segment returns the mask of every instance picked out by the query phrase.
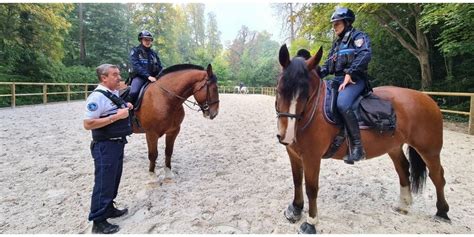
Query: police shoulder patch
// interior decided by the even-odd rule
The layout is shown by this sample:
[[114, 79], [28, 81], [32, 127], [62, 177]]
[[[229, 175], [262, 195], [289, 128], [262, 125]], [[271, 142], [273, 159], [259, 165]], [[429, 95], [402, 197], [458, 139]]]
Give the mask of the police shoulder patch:
[[361, 47], [364, 43], [364, 38], [362, 37], [363, 38], [356, 39], [354, 42], [355, 46], [357, 47]]
[[98, 105], [94, 102], [90, 102], [92, 103], [87, 104], [87, 109], [90, 111], [96, 111], [98, 109]]

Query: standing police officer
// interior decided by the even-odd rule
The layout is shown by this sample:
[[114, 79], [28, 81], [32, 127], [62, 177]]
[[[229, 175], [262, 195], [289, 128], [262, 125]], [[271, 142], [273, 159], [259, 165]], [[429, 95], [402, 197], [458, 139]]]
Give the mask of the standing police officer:
[[117, 66], [109, 64], [102, 64], [95, 69], [100, 83], [94, 91], [87, 97], [85, 118], [83, 122], [85, 130], [92, 130], [92, 136], [93, 140], [90, 147], [94, 163], [95, 170], [94, 175], [94, 185], [92, 194], [90, 211], [88, 219], [93, 222], [92, 232], [97, 233], [110, 234], [119, 231], [119, 226], [108, 223], [106, 218], [114, 218], [119, 217], [127, 213], [127, 209], [120, 210], [114, 207], [114, 199], [116, 198], [122, 173], [124, 151], [124, 147], [127, 141], [125, 136], [130, 135], [132, 131], [128, 120], [129, 110], [133, 108], [132, 104], [124, 102], [118, 95], [119, 83], [121, 79], [119, 69]]
[[139, 93], [146, 80], [153, 82], [157, 80], [157, 76], [162, 69], [162, 65], [157, 53], [151, 49], [153, 38], [152, 34], [148, 31], [144, 30], [138, 34], [138, 38], [140, 45], [132, 49], [130, 55], [130, 61], [132, 69], [130, 77], [131, 79], [131, 88], [129, 96], [128, 101], [135, 104]]
[[347, 8], [338, 8], [331, 16], [332, 25], [337, 37], [331, 49], [328, 59], [322, 67], [320, 72], [321, 78], [333, 73], [335, 76], [333, 83], [337, 83], [338, 87], [337, 108], [343, 119], [349, 135], [351, 146], [348, 158], [345, 162], [351, 164], [364, 158], [365, 154], [361, 141], [361, 137], [357, 119], [351, 108], [354, 102], [367, 86], [366, 84], [368, 79], [367, 74], [368, 67], [371, 57], [370, 39], [366, 34], [353, 28], [352, 24], [355, 20], [355, 15], [353, 11]]

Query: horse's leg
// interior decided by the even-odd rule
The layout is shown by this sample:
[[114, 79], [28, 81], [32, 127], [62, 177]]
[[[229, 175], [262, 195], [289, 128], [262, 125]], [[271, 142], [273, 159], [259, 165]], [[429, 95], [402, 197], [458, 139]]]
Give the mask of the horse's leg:
[[158, 154], [157, 144], [158, 142], [158, 135], [154, 133], [148, 132], [146, 134], [147, 145], [148, 147], [148, 158], [150, 163], [149, 164], [149, 172], [154, 172], [155, 170], [156, 161]]
[[170, 132], [166, 133], [166, 137], [165, 158], [165, 178], [170, 179], [173, 177], [171, 170], [171, 159], [173, 152], [174, 144], [177, 136], [180, 130], [180, 127], [178, 127], [178, 128]]
[[447, 214], [449, 210], [449, 206], [446, 201], [444, 191], [444, 187], [446, 183], [444, 176], [444, 170], [441, 165], [439, 152], [435, 154], [431, 154], [423, 151], [419, 151], [424, 160], [429, 171], [429, 176], [433, 183], [435, 187], [437, 195], [437, 200], [436, 204], [437, 210], [436, 217], [444, 221], [450, 222], [451, 221]]
[[294, 185], [294, 197], [293, 201], [284, 212], [285, 217], [292, 223], [294, 223], [300, 220], [302, 215], [301, 215], [303, 208], [304, 204], [304, 200], [302, 188], [303, 170], [301, 159], [299, 157], [295, 152], [287, 147], [287, 152], [289, 156], [291, 165], [293, 181]]
[[319, 186], [319, 178], [321, 158], [322, 154], [319, 158], [314, 158], [318, 155], [313, 152], [309, 152], [314, 157], [307, 157], [303, 159], [303, 163], [305, 183], [306, 192], [308, 200], [309, 205], [308, 216], [306, 221], [300, 226], [299, 233], [308, 234], [316, 234], [316, 229], [315, 227], [318, 222], [317, 203], [317, 198]]
[[409, 163], [406, 157], [403, 152], [401, 145], [400, 147], [393, 150], [388, 153], [394, 164], [397, 173], [399, 177], [400, 187], [400, 196], [399, 203], [398, 207], [395, 207], [395, 211], [403, 214], [407, 214], [412, 203], [412, 197], [410, 189], [409, 170]]

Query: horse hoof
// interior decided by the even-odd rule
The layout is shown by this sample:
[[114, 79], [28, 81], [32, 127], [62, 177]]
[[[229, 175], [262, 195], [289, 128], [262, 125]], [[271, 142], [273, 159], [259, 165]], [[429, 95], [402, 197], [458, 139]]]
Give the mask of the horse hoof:
[[451, 220], [447, 215], [447, 213], [438, 213], [435, 215], [435, 219], [439, 221], [451, 224]]
[[290, 223], [295, 223], [300, 220], [302, 216], [301, 211], [302, 213], [302, 208], [300, 209], [296, 207], [292, 204], [291, 203], [285, 211], [284, 210], [284, 215], [288, 221], [292, 222]]
[[304, 222], [300, 227], [299, 232], [298, 230], [298, 234], [315, 234], [317, 233], [314, 225], [312, 225], [306, 222]]
[[354, 165], [354, 161], [352, 160], [344, 160], [344, 163], [351, 165]]
[[164, 175], [165, 179], [164, 177], [165, 181], [167, 179], [172, 180], [170, 179], [174, 179], [174, 175], [172, 171], [170, 171], [172, 170], [166, 167], [165, 169], [164, 167]]

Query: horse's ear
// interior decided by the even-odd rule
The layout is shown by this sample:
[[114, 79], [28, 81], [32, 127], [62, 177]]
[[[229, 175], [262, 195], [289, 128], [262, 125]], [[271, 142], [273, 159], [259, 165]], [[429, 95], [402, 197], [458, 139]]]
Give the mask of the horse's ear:
[[323, 52], [322, 47], [323, 46], [321, 46], [316, 54], [308, 60], [307, 65], [308, 65], [308, 69], [311, 70], [315, 69], [319, 64], [321, 60]]
[[286, 68], [290, 63], [290, 58], [288, 49], [285, 43], [284, 45], [282, 45], [279, 51], [279, 59], [280, 65], [284, 68]]
[[208, 64], [207, 69], [207, 73], [209, 78], [212, 77], [213, 73], [212, 69], [212, 65], [210, 64]]

